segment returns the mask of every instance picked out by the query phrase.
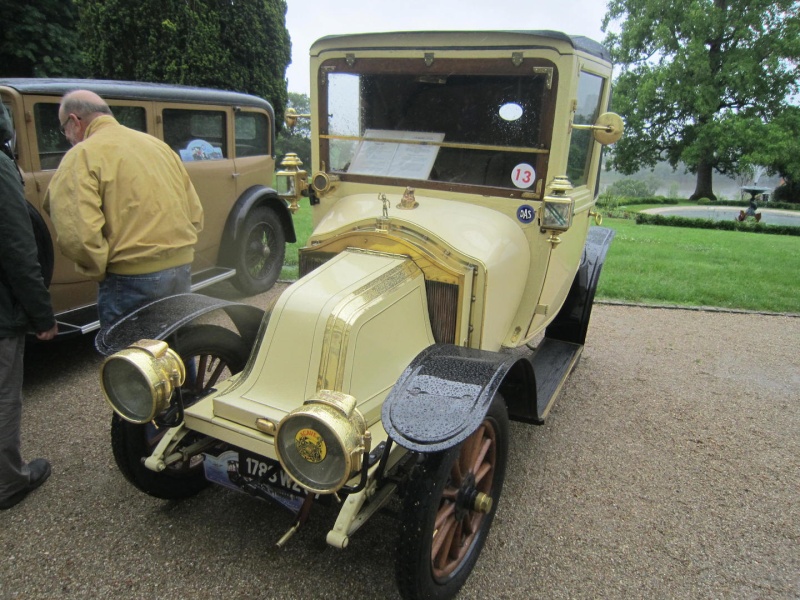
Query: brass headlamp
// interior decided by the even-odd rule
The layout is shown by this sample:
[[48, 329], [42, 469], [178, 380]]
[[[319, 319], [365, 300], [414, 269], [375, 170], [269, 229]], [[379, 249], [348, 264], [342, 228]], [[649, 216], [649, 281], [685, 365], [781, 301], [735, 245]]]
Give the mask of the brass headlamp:
[[152, 420], [169, 406], [170, 399], [174, 390], [183, 384], [186, 374], [185, 367], [179, 355], [163, 341], [153, 340], [140, 340], [131, 346], [112, 355], [105, 360], [101, 368], [101, 385], [104, 396], [116, 413], [125, 420], [138, 424], [143, 424]]
[[300, 407], [289, 413], [280, 423], [276, 432], [275, 445], [281, 465], [291, 478], [306, 489], [316, 493], [332, 493], [343, 487], [347, 481], [361, 469], [365, 454], [369, 453], [370, 438], [364, 418], [355, 406], [357, 400], [352, 396], [337, 391], [320, 390], [315, 396], [309, 399]]
[[275, 173], [278, 195], [289, 203], [289, 210], [294, 214], [299, 208], [298, 202], [308, 187], [307, 179], [308, 175], [306, 171], [299, 168], [304, 164], [295, 153], [288, 153], [281, 163], [283, 169]]

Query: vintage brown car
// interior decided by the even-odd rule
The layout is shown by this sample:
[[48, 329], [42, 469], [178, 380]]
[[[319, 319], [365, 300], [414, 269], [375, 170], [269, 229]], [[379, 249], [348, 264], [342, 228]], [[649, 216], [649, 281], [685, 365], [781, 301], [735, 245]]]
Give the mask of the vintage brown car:
[[62, 94], [75, 89], [90, 89], [104, 97], [120, 123], [163, 139], [183, 160], [204, 207], [205, 222], [196, 247], [192, 287], [193, 291], [228, 278], [247, 295], [269, 290], [280, 274], [284, 259], [286, 242], [296, 242], [293, 224], [285, 201], [279, 198], [273, 184], [275, 161], [275, 123], [273, 107], [264, 99], [250, 95], [195, 87], [130, 82], [71, 79], [28, 79], [0, 78], [0, 100], [9, 108], [16, 126], [16, 159], [25, 179], [25, 195], [33, 209], [36, 232], [57, 318], [61, 335], [86, 333], [100, 328], [96, 308], [97, 285], [75, 271], [74, 264], [53, 246], [55, 232], [42, 204], [49, 182], [70, 144], [59, 131], [58, 108]]

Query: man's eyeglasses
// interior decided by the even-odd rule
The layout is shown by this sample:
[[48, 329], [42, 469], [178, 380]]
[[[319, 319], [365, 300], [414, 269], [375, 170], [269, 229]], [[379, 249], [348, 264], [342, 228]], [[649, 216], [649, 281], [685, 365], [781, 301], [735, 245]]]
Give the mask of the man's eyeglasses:
[[62, 135], [66, 136], [65, 130], [66, 126], [69, 122], [72, 116], [75, 116], [76, 119], [80, 121], [82, 119], [79, 117], [71, 113], [64, 122], [60, 124], [59, 130]]

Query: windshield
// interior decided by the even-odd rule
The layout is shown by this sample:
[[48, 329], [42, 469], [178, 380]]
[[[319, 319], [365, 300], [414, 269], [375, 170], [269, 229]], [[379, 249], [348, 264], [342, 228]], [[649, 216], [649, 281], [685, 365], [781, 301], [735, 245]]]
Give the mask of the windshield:
[[427, 67], [422, 59], [401, 61], [359, 59], [352, 65], [330, 61], [323, 66], [322, 111], [327, 117], [321, 128], [321, 157], [329, 170], [358, 179], [393, 179], [421, 187], [488, 186], [504, 190], [504, 195], [516, 195], [524, 191], [536, 191], [538, 181], [544, 177], [552, 130], [554, 71], [552, 67], [530, 65], [514, 68], [510, 60], [494, 61], [437, 60]]

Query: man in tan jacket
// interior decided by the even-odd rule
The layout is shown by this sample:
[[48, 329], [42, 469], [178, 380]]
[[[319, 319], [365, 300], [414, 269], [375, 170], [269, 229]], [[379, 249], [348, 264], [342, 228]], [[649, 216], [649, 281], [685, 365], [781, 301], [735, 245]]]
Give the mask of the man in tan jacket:
[[196, 192], [180, 159], [166, 144], [152, 136], [123, 126], [115, 120], [107, 103], [94, 92], [79, 90], [64, 95], [59, 110], [61, 130], [73, 147], [64, 157], [48, 188], [44, 205], [51, 217], [57, 233], [57, 243], [63, 254], [75, 262], [77, 271], [99, 282], [98, 309], [101, 326], [106, 328], [123, 315], [153, 299], [190, 290], [191, 268], [197, 236], [203, 225], [203, 210]]

